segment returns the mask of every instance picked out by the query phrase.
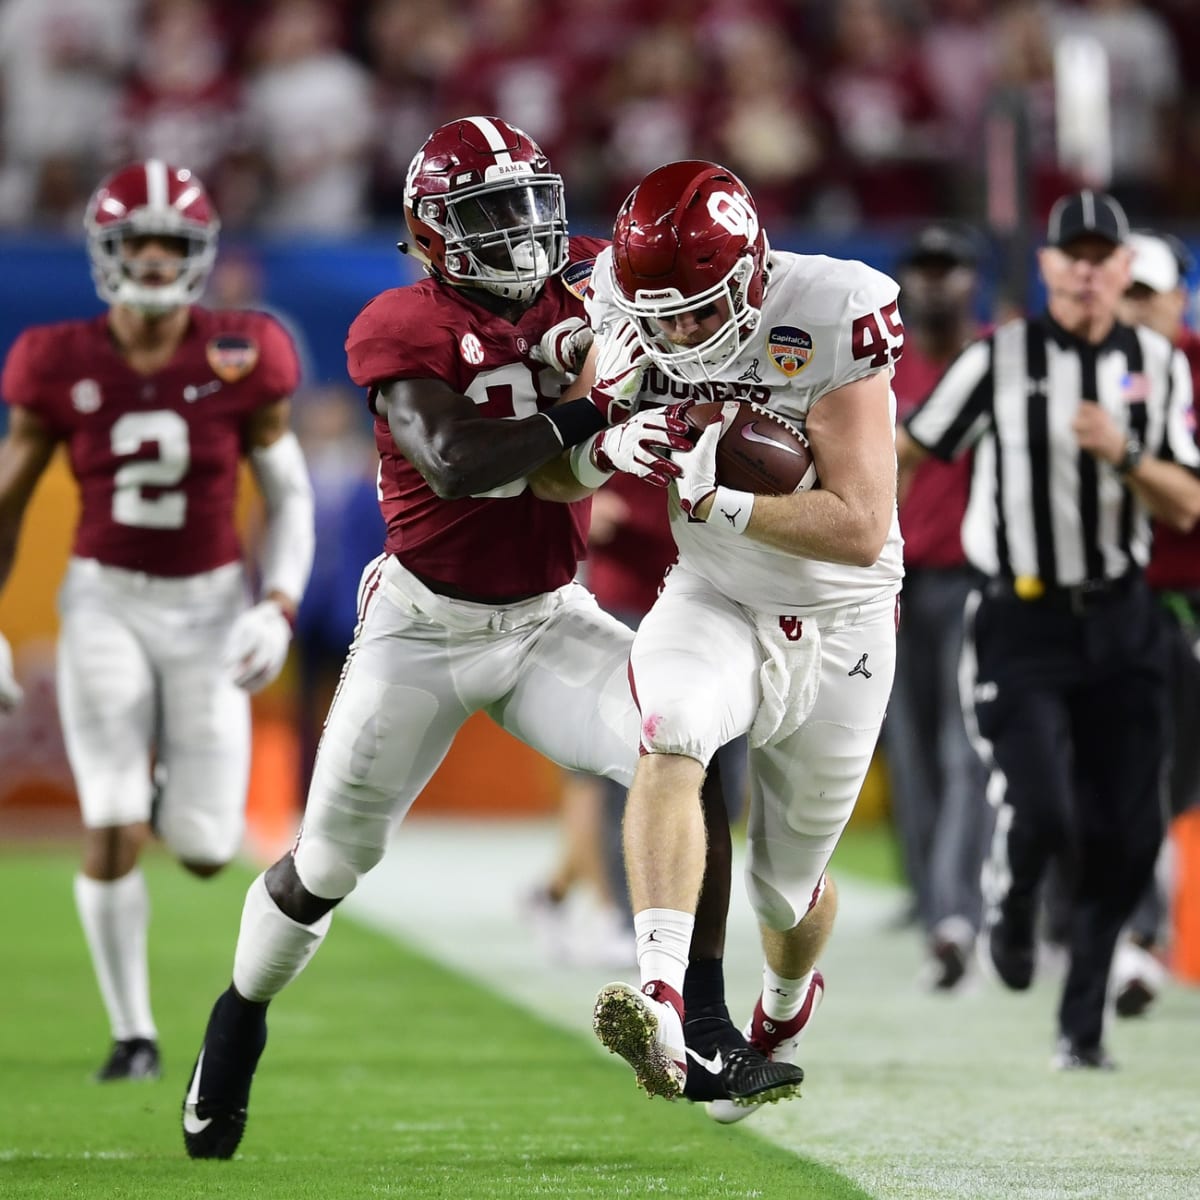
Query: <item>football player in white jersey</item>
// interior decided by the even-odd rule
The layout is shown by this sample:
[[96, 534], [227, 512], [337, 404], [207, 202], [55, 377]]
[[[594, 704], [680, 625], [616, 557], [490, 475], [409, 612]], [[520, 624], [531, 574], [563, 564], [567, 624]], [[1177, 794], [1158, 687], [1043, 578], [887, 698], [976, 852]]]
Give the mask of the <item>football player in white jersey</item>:
[[[612, 246], [599, 256], [592, 278], [588, 318], [598, 331], [597, 386], [619, 391], [636, 415], [573, 450], [569, 466], [582, 486], [598, 486], [613, 468], [646, 475], [646, 450], [660, 444], [657, 477], [669, 490], [679, 561], [633, 642], [631, 677], [641, 716], [641, 752], [625, 818], [625, 854], [637, 934], [640, 988], [611, 983], [597, 997], [594, 1025], [602, 1042], [629, 1061], [646, 1091], [673, 1098], [686, 1086], [682, 983], [705, 856], [699, 793], [706, 763], [719, 745], [748, 732], [751, 784], [746, 883], [763, 932], [763, 992], [745, 1032], [752, 1044], [777, 1060], [790, 1060], [824, 989], [815, 961], [831, 932], [837, 899], [825, 871], [866, 775], [887, 705], [893, 674], [897, 600], [902, 574], [890, 375], [904, 341], [894, 280], [860, 263], [769, 250], [751, 194], [732, 173], [712, 163], [687, 160], [656, 169], [631, 194], [617, 217]], [[663, 448], [680, 429], [669, 409], [636, 406], [654, 401], [757, 401], [801, 427], [810, 442], [820, 483], [810, 490], [779, 497], [735, 492], [716, 483], [715, 456], [722, 425], [711, 426], [690, 450]], [[749, 1112], [717, 1100], [708, 1109], [719, 1120], [735, 1120]]]

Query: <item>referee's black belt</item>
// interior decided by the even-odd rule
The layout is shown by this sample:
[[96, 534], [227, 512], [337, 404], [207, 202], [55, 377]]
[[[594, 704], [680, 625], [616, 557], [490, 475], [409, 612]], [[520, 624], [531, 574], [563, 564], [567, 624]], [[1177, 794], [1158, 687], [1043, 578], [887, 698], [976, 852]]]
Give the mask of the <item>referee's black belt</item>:
[[1142, 576], [1141, 571], [1133, 570], [1119, 577], [1089, 580], [1070, 585], [1048, 583], [1035, 576], [1001, 576], [989, 578], [984, 585], [984, 592], [989, 598], [1014, 600], [1035, 605], [1064, 609], [1080, 614], [1104, 607], [1128, 595]]

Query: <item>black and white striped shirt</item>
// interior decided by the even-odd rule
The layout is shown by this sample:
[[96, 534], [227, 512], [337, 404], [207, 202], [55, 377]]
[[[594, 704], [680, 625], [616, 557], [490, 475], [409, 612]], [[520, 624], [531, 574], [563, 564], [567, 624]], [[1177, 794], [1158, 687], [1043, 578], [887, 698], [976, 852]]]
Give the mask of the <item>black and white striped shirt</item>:
[[1070, 425], [1080, 402], [1099, 401], [1124, 432], [1138, 436], [1150, 455], [1200, 468], [1200, 457], [1191, 432], [1192, 390], [1187, 360], [1164, 337], [1146, 328], [1116, 325], [1104, 341], [1095, 346], [1073, 336], [1045, 314], [1036, 319], [1011, 321], [964, 349], [921, 407], [905, 421], [910, 436], [925, 449], [946, 461], [975, 448], [970, 498], [962, 528], [963, 548], [970, 563], [989, 576], [1038, 578], [1047, 585], [1067, 586], [1119, 577], [1148, 562], [1151, 528], [1147, 514], [1113, 469], [1080, 448]]

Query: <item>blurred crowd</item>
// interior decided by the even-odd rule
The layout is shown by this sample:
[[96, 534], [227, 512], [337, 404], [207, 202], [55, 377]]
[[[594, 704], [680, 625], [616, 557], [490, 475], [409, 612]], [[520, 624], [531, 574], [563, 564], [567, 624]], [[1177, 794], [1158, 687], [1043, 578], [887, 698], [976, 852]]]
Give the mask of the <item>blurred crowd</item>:
[[211, 185], [227, 228], [343, 234], [399, 217], [406, 164], [427, 133], [445, 119], [472, 112], [500, 114], [538, 139], [567, 180], [574, 221], [602, 228], [635, 181], [662, 161], [695, 155], [724, 161], [745, 176], [768, 222], [801, 221], [825, 228], [953, 215], [981, 217], [990, 110], [1000, 96], [1014, 97], [1028, 115], [1036, 222], [1053, 196], [1080, 181], [1064, 175], [1056, 148], [1054, 60], [1066, 37], [1088, 35], [1107, 52], [1112, 101], [1112, 189], [1138, 223], [1185, 223], [1200, 209], [1200, 65], [1180, 48], [1200, 44], [1200, 7], [1191, 0], [676, 0], [224, 0], [0, 0], [3, 139], [0, 143], [0, 226], [74, 230], [98, 175], [123, 160], [156, 155], [192, 166]]

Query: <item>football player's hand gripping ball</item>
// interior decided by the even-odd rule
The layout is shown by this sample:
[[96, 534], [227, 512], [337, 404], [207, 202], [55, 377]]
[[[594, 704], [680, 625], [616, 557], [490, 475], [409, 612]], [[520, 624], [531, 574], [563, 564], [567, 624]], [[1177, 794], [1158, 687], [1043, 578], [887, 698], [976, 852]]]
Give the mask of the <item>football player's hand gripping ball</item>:
[[617, 470], [639, 477], [656, 486], [665, 487], [681, 470], [672, 459], [673, 454], [692, 450], [688, 425], [670, 408], [655, 408], [642, 411], [595, 436], [592, 452], [593, 461], [603, 472]]
[[703, 499], [714, 494], [717, 489], [717, 467], [716, 463], [718, 443], [724, 431], [724, 416], [708, 425], [689, 451], [673, 455], [673, 465], [680, 470], [674, 481], [682, 509], [690, 521], [700, 522], [706, 519], [695, 515], [697, 508]]
[[250, 692], [257, 692], [274, 680], [285, 664], [292, 635], [291, 626], [279, 606], [271, 600], [265, 600], [239, 615], [232, 626], [224, 648], [223, 665], [236, 685]]

